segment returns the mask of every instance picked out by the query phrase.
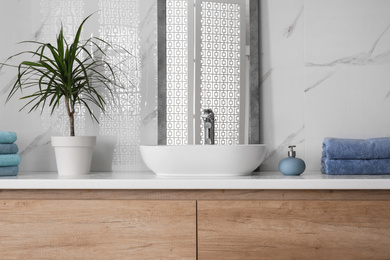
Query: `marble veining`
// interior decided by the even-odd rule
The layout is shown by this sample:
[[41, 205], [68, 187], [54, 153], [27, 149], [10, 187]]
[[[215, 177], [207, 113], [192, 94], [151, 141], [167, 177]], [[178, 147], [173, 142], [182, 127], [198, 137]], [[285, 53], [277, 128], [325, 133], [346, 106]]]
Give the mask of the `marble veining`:
[[286, 137], [280, 145], [275, 149], [270, 150], [270, 151], [266, 158], [264, 162], [266, 163], [268, 160], [269, 159], [273, 157], [278, 153], [278, 154], [281, 153], [287, 154], [288, 149], [287, 148], [288, 146], [293, 144], [295, 145], [299, 144], [304, 143], [305, 139], [303, 138], [299, 138], [303, 133], [305, 128], [304, 124], [302, 127], [295, 132]]
[[365, 52], [357, 53], [357, 54], [337, 59], [330, 62], [321, 63], [307, 62], [306, 65], [308, 67], [318, 67], [344, 65], [351, 65], [358, 66], [373, 65], [386, 63], [390, 63], [390, 49], [377, 55], [373, 55], [375, 50], [382, 37], [387, 33], [390, 27], [390, 23], [374, 42], [371, 47], [369, 51]]
[[333, 71], [332, 71], [328, 73], [321, 79], [309, 87], [304, 90], [304, 92], [307, 92], [317, 87], [336, 73], [336, 70], [335, 70]]
[[143, 118], [142, 121], [141, 125], [142, 123], [142, 125], [146, 125], [152, 121], [153, 120], [157, 118], [157, 109], [154, 110]]
[[385, 102], [390, 96], [390, 90], [389, 90], [386, 95], [384, 99]]
[[41, 146], [45, 146], [51, 144], [50, 136], [51, 130], [51, 129], [50, 129], [45, 132], [37, 136], [22, 150], [19, 153], [22, 158], [27, 154], [33, 152], [39, 147]]
[[302, 15], [304, 10], [304, 6], [303, 5], [297, 16], [294, 20], [292, 24], [287, 28], [286, 28], [284, 32], [284, 36], [287, 38], [291, 37], [291, 36], [293, 33], [297, 25], [298, 21]]
[[44, 18], [44, 22], [43, 20], [40, 26], [33, 35], [33, 40], [37, 40], [40, 39], [41, 35], [43, 31], [44, 26], [47, 22], [48, 17], [47, 16], [45, 20]]
[[260, 81], [260, 85], [269, 78], [272, 73], [273, 69], [271, 68], [267, 71], [266, 72], [261, 78]]

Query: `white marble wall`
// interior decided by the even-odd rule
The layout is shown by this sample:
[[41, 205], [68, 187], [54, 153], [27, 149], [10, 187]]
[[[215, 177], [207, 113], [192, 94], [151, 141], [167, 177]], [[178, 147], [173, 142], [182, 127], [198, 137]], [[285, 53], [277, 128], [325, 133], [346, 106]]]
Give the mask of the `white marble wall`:
[[[100, 117], [100, 125], [92, 121], [85, 110], [81, 113], [76, 124], [76, 134], [83, 135], [99, 135], [92, 165], [92, 171], [124, 170], [129, 171], [147, 170], [140, 157], [138, 149], [138, 144], [157, 144], [157, 138], [157, 33], [157, 9], [156, 0], [95, 0], [1, 0], [0, 5], [0, 63], [11, 55], [26, 49], [26, 45], [20, 46], [15, 43], [26, 40], [50, 41], [58, 33], [60, 22], [64, 22], [65, 34], [72, 34], [72, 28], [88, 15], [99, 10], [84, 26], [84, 33], [85, 37], [102, 35], [102, 30], [107, 29], [107, 33], [114, 34], [115, 40], [124, 41], [131, 38], [131, 48], [135, 48], [138, 80], [134, 82], [136, 86], [128, 89], [127, 93], [121, 93], [119, 113], [114, 112], [117, 108], [112, 105], [108, 108], [110, 117]], [[18, 111], [25, 103], [16, 97], [5, 103], [11, 83], [17, 71], [5, 68], [0, 71], [0, 130], [15, 131], [19, 137], [17, 141], [22, 159], [20, 170], [25, 171], [56, 171], [55, 160], [50, 140], [50, 135], [68, 135], [67, 116], [62, 112], [56, 112], [52, 118], [46, 110], [41, 115], [39, 111], [28, 114], [28, 110]], [[116, 25], [125, 22], [131, 25], [129, 29], [113, 32]], [[99, 117], [100, 113], [95, 111]]]
[[[262, 83], [261, 87], [262, 119], [261, 139], [271, 147], [269, 155], [261, 170], [277, 170], [278, 161], [287, 156], [287, 145], [296, 144], [298, 156], [306, 160], [307, 170], [319, 170], [323, 138], [328, 136], [358, 138], [390, 136], [390, 1], [386, 0], [261, 0], [261, 63]], [[38, 113], [17, 112], [23, 103], [16, 98], [4, 105], [8, 84], [16, 73], [4, 69], [0, 73], [0, 129], [18, 132], [18, 143], [22, 157], [21, 171], [52, 171], [56, 169], [54, 157], [50, 142], [53, 126], [48, 126], [46, 118]], [[139, 1], [140, 10], [139, 37], [140, 41], [141, 73], [140, 92], [141, 98], [139, 118], [135, 123], [140, 125], [136, 134], [141, 143], [155, 144], [157, 140], [156, 111], [157, 92], [155, 56], [156, 58], [156, 9], [155, 0]], [[14, 43], [19, 41], [39, 38], [45, 23], [40, 9], [42, 0], [2, 0], [0, 4], [0, 61], [22, 49]], [[136, 153], [136, 163], [131, 163], [125, 158], [120, 165], [111, 165], [112, 160], [107, 154], [107, 146], [115, 148], [117, 135], [101, 136], [97, 148], [93, 170], [138, 170], [146, 169]], [[85, 129], [85, 134], [99, 133], [99, 125], [91, 124], [87, 117], [88, 125]], [[95, 6], [94, 0], [86, 1], [84, 7]], [[96, 10], [84, 10], [84, 15]], [[112, 123], [121, 123], [119, 118]]]
[[288, 145], [293, 144], [297, 145], [297, 156], [305, 160], [308, 170], [319, 170], [323, 137], [364, 138], [390, 136], [390, 0], [261, 0], [261, 8], [262, 90], [262, 141], [270, 145], [270, 153], [261, 170], [277, 170], [279, 160], [287, 156]]

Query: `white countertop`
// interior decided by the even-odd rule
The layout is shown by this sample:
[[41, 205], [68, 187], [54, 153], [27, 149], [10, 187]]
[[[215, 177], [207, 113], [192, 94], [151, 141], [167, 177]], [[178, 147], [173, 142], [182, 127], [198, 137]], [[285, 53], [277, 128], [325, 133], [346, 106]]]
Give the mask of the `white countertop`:
[[272, 189], [276, 190], [283, 189], [302, 189], [306, 190], [313, 189], [326, 189], [330, 190], [339, 189], [355, 190], [364, 189], [390, 189], [390, 175], [337, 175], [326, 175], [319, 172], [304, 172], [301, 176], [288, 177], [279, 172], [262, 172], [247, 176], [227, 177], [164, 177], [158, 176], [151, 172], [105, 172], [91, 173], [85, 176], [59, 177], [57, 173], [53, 172], [20, 172], [18, 176], [0, 177], [0, 189]]

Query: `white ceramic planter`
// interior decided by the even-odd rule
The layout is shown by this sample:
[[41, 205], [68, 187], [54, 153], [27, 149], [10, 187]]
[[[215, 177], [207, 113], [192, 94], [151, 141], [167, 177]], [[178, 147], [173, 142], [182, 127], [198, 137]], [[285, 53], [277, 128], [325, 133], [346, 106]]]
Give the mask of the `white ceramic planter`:
[[93, 148], [96, 143], [96, 136], [52, 136], [52, 146], [54, 147], [56, 159], [58, 174], [62, 176], [77, 175], [82, 175], [87, 174], [90, 172], [92, 157]]

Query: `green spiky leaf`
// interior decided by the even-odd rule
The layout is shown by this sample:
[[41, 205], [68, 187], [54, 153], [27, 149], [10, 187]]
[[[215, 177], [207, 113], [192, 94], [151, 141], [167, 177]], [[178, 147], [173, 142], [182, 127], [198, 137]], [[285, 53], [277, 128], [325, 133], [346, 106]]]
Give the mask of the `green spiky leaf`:
[[[62, 24], [59, 34], [58, 34], [55, 45], [34, 41], [25, 41], [20, 43], [27, 43], [37, 45], [35, 51], [30, 50], [18, 53], [9, 57], [5, 63], [0, 63], [1, 67], [5, 65], [17, 68], [17, 77], [7, 97], [7, 102], [19, 91], [26, 89], [34, 89], [32, 94], [26, 95], [20, 99], [29, 100], [20, 110], [30, 107], [28, 113], [40, 109], [42, 112], [46, 106], [51, 107], [51, 114], [64, 101], [71, 123], [71, 135], [74, 135], [74, 127], [73, 116], [75, 112], [75, 105], [80, 104], [85, 106], [90, 115], [93, 120], [99, 122], [97, 118], [90, 106], [92, 104], [99, 108], [104, 114], [106, 101], [97, 89], [102, 88], [106, 89], [110, 95], [114, 95], [114, 88], [121, 88], [122, 86], [118, 80], [117, 73], [123, 73], [120, 68], [120, 65], [111, 64], [105, 59], [101, 57], [107, 57], [105, 49], [109, 49], [118, 53], [119, 48], [121, 52], [131, 55], [128, 51], [120, 47], [115, 46], [102, 39], [93, 36], [85, 41], [80, 40], [82, 29], [85, 22], [94, 14], [91, 14], [82, 21], [78, 28], [73, 42], [69, 45], [64, 36]], [[30, 54], [34, 60], [26, 60], [22, 62], [17, 66], [8, 64], [9, 61], [18, 56]], [[92, 52], [89, 48], [92, 46], [96, 50]], [[125, 74], [121, 75], [126, 78]]]

